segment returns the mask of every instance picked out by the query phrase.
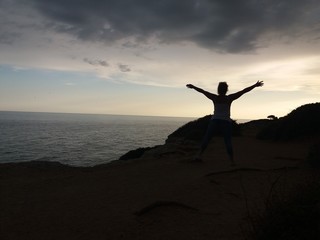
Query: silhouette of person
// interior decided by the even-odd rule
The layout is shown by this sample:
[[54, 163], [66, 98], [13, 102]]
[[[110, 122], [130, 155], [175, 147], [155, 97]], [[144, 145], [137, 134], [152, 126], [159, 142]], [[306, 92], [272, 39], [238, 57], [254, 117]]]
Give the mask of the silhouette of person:
[[238, 92], [228, 95], [226, 94], [228, 90], [228, 86], [226, 82], [220, 82], [217, 89], [218, 95], [208, 92], [191, 84], [186, 85], [188, 88], [193, 89], [203, 94], [208, 98], [213, 101], [214, 107], [214, 112], [209, 124], [205, 135], [202, 141], [201, 147], [199, 152], [194, 161], [202, 161], [201, 157], [203, 153], [207, 147], [212, 137], [215, 130], [218, 129], [223, 133], [224, 140], [227, 152], [232, 165], [234, 165], [234, 160], [232, 143], [231, 139], [232, 133], [232, 121], [230, 117], [230, 111], [231, 105], [233, 101], [239, 98], [244, 94], [254, 89], [254, 88], [263, 86], [263, 81], [257, 81], [256, 83]]

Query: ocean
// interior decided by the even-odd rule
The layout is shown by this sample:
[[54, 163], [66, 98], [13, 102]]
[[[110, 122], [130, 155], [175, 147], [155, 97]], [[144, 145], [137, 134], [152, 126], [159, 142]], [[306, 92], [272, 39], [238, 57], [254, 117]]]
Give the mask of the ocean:
[[12, 112], [0, 112], [0, 163], [34, 161], [54, 161], [73, 166], [93, 166], [110, 162], [119, 159], [119, 157], [131, 150], [141, 147], [152, 147], [156, 145], [164, 144], [168, 135], [183, 125], [195, 119], [189, 118], [163, 117], [129, 116], [88, 114], [50, 113]]

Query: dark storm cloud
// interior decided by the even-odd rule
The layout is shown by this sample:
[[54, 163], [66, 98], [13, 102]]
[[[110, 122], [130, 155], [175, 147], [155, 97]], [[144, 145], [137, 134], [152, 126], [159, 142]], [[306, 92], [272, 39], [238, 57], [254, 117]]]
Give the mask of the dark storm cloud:
[[2, 32], [4, 33], [0, 33], [0, 44], [6, 44], [10, 45], [10, 44], [14, 43], [15, 40], [21, 36], [21, 34], [13, 32]]
[[142, 44], [153, 38], [165, 43], [173, 43], [186, 41], [193, 42], [202, 47], [224, 52], [241, 52], [253, 50], [259, 46], [259, 40], [266, 35], [276, 37], [289, 37], [296, 36], [304, 30], [314, 28], [319, 22], [319, 4], [317, 0], [182, 0], [71, 0], [33, 0], [34, 5], [40, 13], [51, 21], [49, 26], [57, 31], [69, 33], [83, 40], [107, 42], [111, 43], [118, 40], [134, 39], [135, 43]]

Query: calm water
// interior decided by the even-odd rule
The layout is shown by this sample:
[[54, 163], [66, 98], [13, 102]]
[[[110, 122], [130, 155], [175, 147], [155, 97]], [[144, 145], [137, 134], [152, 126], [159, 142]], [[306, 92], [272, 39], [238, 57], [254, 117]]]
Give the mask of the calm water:
[[163, 144], [168, 135], [184, 124], [193, 119], [187, 118], [151, 117], [129, 116], [103, 115], [46, 113], [6, 112], [0, 112], [0, 163], [9, 162], [16, 162], [37, 160], [38, 161], [58, 161], [65, 164], [76, 166], [91, 166], [106, 163], [117, 159], [122, 155], [131, 150], [141, 147], [148, 147]]

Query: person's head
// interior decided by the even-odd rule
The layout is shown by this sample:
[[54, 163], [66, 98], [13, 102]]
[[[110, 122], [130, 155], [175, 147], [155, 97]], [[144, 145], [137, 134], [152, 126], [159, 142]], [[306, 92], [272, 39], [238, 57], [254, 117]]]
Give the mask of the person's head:
[[228, 84], [225, 82], [220, 82], [218, 86], [218, 94], [221, 95], [226, 95], [226, 94], [228, 90]]

